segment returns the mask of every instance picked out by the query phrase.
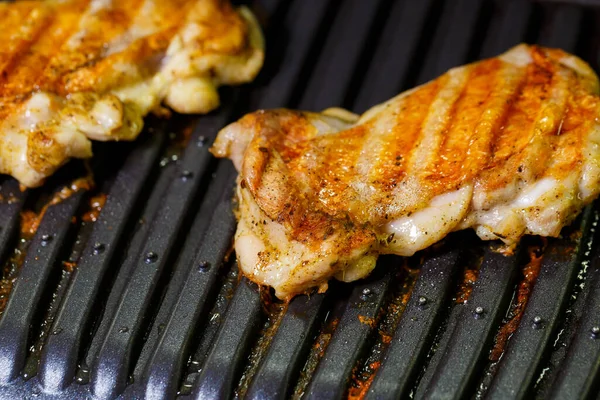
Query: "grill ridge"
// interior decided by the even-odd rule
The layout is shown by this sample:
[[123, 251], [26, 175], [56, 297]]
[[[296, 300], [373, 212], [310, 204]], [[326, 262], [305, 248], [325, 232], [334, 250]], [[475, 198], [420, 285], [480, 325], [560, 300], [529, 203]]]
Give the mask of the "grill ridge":
[[[139, 152], [135, 151], [130, 156], [129, 169], [127, 165], [122, 169], [111, 189], [122, 194], [113, 197], [110, 190], [107, 196], [115, 202], [108, 200], [98, 222], [94, 227], [97, 234], [92, 233], [93, 242], [91, 242], [80, 260], [54, 320], [52, 330], [57, 332], [60, 328], [61, 335], [50, 335], [44, 348], [39, 371], [41, 380], [51, 390], [61, 390], [70, 383], [75, 373], [77, 360], [80, 355], [80, 344], [89, 320], [93, 299], [103, 283], [102, 273], [108, 268], [117, 246], [118, 237], [125, 228], [126, 220], [125, 216], [133, 207], [144, 181], [144, 177], [150, 173], [154, 159], [158, 154], [162, 139], [155, 137], [147, 148], [141, 147]], [[97, 242], [106, 244], [106, 250], [100, 254], [93, 254], [93, 244]], [[116, 217], [117, 227], [108, 226], [111, 217], [120, 211], [125, 215]], [[120, 199], [128, 203], [120, 205]]]

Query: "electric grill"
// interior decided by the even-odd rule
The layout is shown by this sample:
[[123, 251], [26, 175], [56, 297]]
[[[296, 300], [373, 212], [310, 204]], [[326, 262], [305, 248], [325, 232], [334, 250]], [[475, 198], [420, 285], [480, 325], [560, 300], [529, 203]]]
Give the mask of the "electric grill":
[[[269, 292], [240, 277], [230, 252], [235, 225], [231, 202], [236, 172], [229, 161], [215, 161], [207, 151], [219, 128], [248, 111], [282, 106], [314, 110], [340, 105], [358, 112], [466, 62], [495, 55], [522, 41], [566, 49], [599, 68], [600, 11], [596, 8], [558, 2], [518, 0], [344, 0], [258, 0], [252, 5], [263, 21], [267, 38], [267, 62], [258, 80], [248, 88], [222, 90], [223, 106], [214, 114], [198, 118], [175, 115], [168, 120], [148, 119], [145, 131], [134, 144], [97, 144], [91, 166], [97, 186], [75, 185], [62, 193], [62, 201], [49, 201], [86, 170], [80, 162], [72, 162], [42, 188], [21, 193], [15, 180], [2, 178], [0, 190], [0, 256], [4, 265], [0, 291], [0, 398], [197, 398], [370, 398], [596, 398], [600, 379], [600, 254], [597, 209], [592, 206], [558, 239], [526, 238], [512, 254], [501, 253], [498, 243], [482, 242], [471, 232], [455, 233], [442, 243], [409, 258], [384, 256], [370, 278], [350, 284], [333, 282], [327, 293], [296, 297], [287, 306], [271, 298]], [[25, 216], [40, 224], [32, 235], [26, 231]]]

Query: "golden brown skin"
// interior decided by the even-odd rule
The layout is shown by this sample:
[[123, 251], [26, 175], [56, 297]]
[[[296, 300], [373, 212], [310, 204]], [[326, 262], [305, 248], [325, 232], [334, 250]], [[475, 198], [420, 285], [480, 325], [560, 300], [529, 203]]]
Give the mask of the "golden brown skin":
[[448, 232], [473, 227], [482, 239], [500, 239], [512, 244], [525, 234], [556, 236], [600, 191], [600, 102], [597, 77], [585, 62], [560, 50], [521, 45], [498, 57], [453, 69], [429, 83], [400, 95], [364, 113], [358, 121], [344, 121], [327, 115], [285, 110], [261, 111], [248, 115], [220, 132], [212, 152], [219, 157], [231, 157], [239, 171], [240, 222], [236, 236], [236, 249], [241, 268], [252, 280], [275, 287], [279, 297], [289, 297], [315, 286], [325, 288], [328, 279], [354, 280], [369, 274], [379, 253], [409, 255], [442, 239]]
[[64, 1], [18, 1], [14, 3], [0, 2], [0, 18], [2, 25], [0, 32], [0, 134], [4, 138], [0, 151], [0, 172], [11, 174], [28, 186], [36, 186], [70, 157], [90, 157], [92, 152], [87, 138], [98, 140], [133, 140], [143, 125], [141, 118], [150, 111], [159, 111], [162, 102], [179, 112], [192, 113], [205, 113], [217, 107], [219, 102], [216, 87], [223, 84], [236, 84], [251, 81], [260, 69], [263, 59], [263, 40], [255, 19], [247, 9], [234, 9], [227, 0], [68, 0]]

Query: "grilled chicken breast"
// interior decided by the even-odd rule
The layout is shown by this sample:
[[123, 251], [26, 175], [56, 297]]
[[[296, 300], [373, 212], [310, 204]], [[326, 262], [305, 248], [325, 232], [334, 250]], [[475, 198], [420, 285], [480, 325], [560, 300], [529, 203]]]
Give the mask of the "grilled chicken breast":
[[23, 1], [0, 3], [1, 40], [0, 63], [0, 173], [11, 174], [26, 186], [37, 186], [71, 157], [91, 157], [91, 140], [133, 140], [143, 126], [142, 117], [151, 111], [159, 111], [162, 102], [181, 113], [205, 113], [218, 106], [217, 87], [222, 84], [237, 84], [249, 81], [256, 75], [263, 62], [263, 40], [258, 25], [250, 12], [244, 8], [236, 10], [225, 0], [66, 0], [62, 1]]
[[402, 94], [364, 113], [360, 118], [333, 110], [317, 113], [284, 110], [262, 111], [250, 114], [221, 131], [211, 151], [218, 157], [230, 157], [239, 171], [237, 191], [240, 210], [235, 247], [242, 272], [257, 283], [274, 287], [279, 298], [288, 298], [317, 286], [322, 292], [332, 277], [348, 282], [369, 275], [380, 253], [408, 256], [442, 239], [450, 232], [472, 227], [483, 240], [499, 239], [512, 244], [526, 234], [556, 236], [600, 190], [600, 105], [598, 78], [585, 62], [560, 50], [521, 45], [497, 57], [450, 70], [437, 79]]

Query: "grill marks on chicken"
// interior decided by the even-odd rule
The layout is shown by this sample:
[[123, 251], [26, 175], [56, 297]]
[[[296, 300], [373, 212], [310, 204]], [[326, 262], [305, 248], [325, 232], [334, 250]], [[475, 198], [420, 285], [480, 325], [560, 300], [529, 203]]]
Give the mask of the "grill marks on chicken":
[[450, 232], [472, 227], [482, 239], [499, 239], [512, 244], [528, 233], [555, 237], [600, 190], [600, 101], [597, 75], [581, 60], [559, 50], [520, 45], [500, 56], [451, 70], [437, 79], [402, 94], [366, 112], [360, 118], [329, 110], [320, 114], [285, 110], [263, 111], [248, 115], [221, 131], [212, 150], [216, 156], [232, 158], [239, 172], [240, 221], [236, 235], [236, 250], [242, 271], [256, 282], [275, 287], [278, 297], [287, 298], [316, 286], [324, 291], [331, 276], [347, 281], [367, 276], [374, 267], [378, 254], [390, 253], [408, 256], [440, 240]]
[[143, 124], [142, 117], [152, 111], [160, 112], [163, 103], [181, 113], [205, 113], [218, 106], [219, 100], [216, 88], [223, 84], [239, 84], [253, 79], [263, 63], [263, 41], [259, 27], [251, 13], [246, 8], [234, 9], [226, 0], [67, 0], [63, 1], [32, 1], [0, 4], [0, 17], [3, 23], [0, 33], [3, 49], [0, 53], [0, 134], [3, 144], [0, 148], [0, 172], [11, 174], [27, 186], [37, 186], [71, 157], [91, 157], [91, 144], [89, 140], [133, 140], [139, 133]]

